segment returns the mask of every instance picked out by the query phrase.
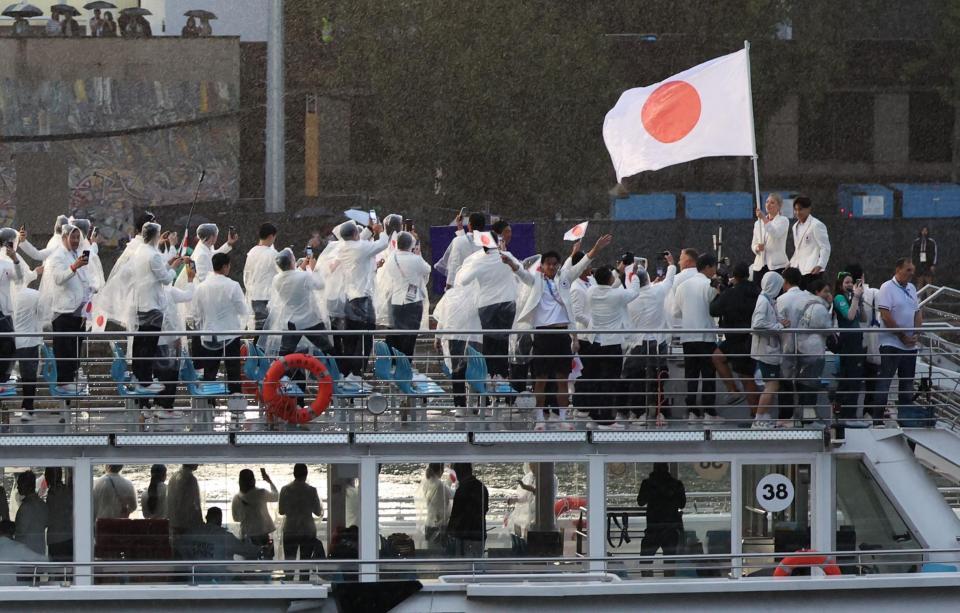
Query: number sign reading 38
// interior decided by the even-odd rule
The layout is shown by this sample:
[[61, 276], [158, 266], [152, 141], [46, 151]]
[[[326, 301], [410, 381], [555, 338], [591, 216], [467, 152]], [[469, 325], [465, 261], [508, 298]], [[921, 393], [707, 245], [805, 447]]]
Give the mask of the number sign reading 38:
[[795, 492], [793, 483], [786, 476], [774, 473], [767, 475], [760, 480], [756, 488], [756, 498], [760, 507], [769, 512], [779, 512], [785, 510], [793, 501]]

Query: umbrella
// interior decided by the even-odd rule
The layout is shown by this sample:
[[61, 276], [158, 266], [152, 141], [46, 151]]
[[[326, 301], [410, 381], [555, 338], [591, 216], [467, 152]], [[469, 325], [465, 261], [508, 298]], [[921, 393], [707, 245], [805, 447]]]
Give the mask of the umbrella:
[[104, 10], [115, 9], [118, 7], [113, 3], [101, 0], [90, 2], [84, 5], [83, 8], [87, 10], [93, 10], [97, 9]]
[[51, 13], [58, 13], [66, 15], [79, 16], [81, 12], [74, 7], [67, 4], [58, 4], [51, 6]]
[[370, 225], [371, 221], [369, 212], [356, 209], [349, 209], [344, 211], [344, 215], [349, 219], [360, 225], [365, 226]]
[[193, 9], [195, 10], [190, 10], [184, 13], [184, 16], [193, 17], [200, 19], [215, 20], [217, 19], [217, 16], [212, 12], [206, 10], [198, 9]]
[[15, 18], [26, 18], [42, 16], [43, 15], [43, 11], [35, 6], [25, 3], [16, 3], [7, 7], [2, 13], [2, 15]]
[[151, 11], [145, 8], [139, 7], [132, 7], [120, 10], [121, 14], [132, 16], [145, 16], [152, 15]]

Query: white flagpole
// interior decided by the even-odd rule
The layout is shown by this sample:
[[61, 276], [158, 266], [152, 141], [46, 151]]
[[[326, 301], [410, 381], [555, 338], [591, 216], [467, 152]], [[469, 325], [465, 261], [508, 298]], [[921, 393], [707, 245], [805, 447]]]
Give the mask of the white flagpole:
[[[756, 143], [755, 124], [752, 91], [752, 83], [750, 53], [750, 44], [748, 40], [744, 40], [744, 44], [747, 56], [748, 85], [749, 89], [749, 107], [751, 127], [751, 136], [754, 154], [752, 159], [755, 193], [756, 211], [762, 211], [761, 204], [758, 165], [758, 157]], [[762, 221], [758, 220], [760, 224], [761, 240], [764, 240], [763, 233], [764, 230]], [[766, 254], [764, 250], [763, 255], [763, 261], [766, 262]]]

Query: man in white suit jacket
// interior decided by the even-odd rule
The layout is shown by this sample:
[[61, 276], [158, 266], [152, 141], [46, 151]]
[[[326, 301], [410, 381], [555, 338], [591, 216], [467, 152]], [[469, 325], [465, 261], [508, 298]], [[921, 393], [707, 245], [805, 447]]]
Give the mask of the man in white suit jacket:
[[787, 238], [790, 232], [789, 221], [781, 213], [783, 203], [782, 196], [778, 193], [770, 193], [765, 202], [766, 213], [758, 208], [756, 212], [757, 220], [754, 225], [751, 247], [755, 257], [751, 270], [754, 281], [758, 283], [766, 272], [773, 271], [780, 273], [786, 268], [789, 262], [786, 252]]
[[809, 198], [805, 196], [798, 196], [794, 202], [794, 210], [797, 220], [793, 227], [794, 252], [789, 265], [801, 270], [802, 278], [801, 288], [805, 289], [808, 284], [821, 276], [826, 269], [831, 251], [827, 228], [822, 222], [811, 215], [812, 204]]

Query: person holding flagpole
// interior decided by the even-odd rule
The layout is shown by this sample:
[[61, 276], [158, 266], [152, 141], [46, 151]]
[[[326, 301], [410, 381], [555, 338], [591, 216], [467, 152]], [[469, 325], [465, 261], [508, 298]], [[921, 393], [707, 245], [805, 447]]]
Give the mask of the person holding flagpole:
[[765, 212], [758, 208], [756, 212], [757, 220], [754, 225], [751, 247], [755, 257], [751, 270], [754, 282], [758, 282], [768, 271], [783, 272], [789, 262], [786, 252], [786, 244], [790, 228], [789, 221], [781, 213], [783, 202], [782, 196], [778, 193], [770, 193], [765, 202]]

